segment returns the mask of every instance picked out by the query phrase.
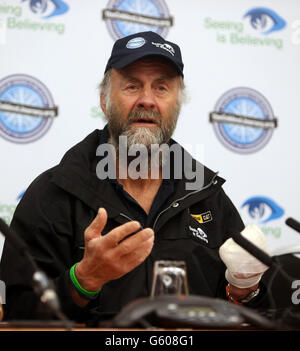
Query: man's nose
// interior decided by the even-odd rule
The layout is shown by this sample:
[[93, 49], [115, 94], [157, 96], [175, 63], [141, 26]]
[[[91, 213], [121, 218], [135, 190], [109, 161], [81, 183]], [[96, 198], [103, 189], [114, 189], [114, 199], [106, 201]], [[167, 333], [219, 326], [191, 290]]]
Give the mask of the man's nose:
[[155, 107], [156, 106], [155, 97], [151, 89], [144, 89], [142, 90], [137, 102], [137, 107], [146, 109], [147, 110], [153, 110]]

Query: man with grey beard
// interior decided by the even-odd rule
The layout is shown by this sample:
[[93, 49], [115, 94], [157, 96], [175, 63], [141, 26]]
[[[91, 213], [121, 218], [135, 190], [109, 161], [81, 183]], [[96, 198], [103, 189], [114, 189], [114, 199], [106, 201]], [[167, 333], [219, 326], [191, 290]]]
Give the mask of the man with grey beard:
[[[265, 298], [259, 283], [262, 271], [248, 276], [234, 275], [236, 285], [230, 283], [231, 274], [225, 274], [226, 266], [219, 255], [219, 249], [232, 233], [243, 231], [244, 225], [236, 209], [221, 187], [225, 181], [212, 171], [191, 159], [190, 168], [201, 171], [201, 186], [189, 190], [186, 186], [191, 180], [184, 167], [179, 173], [177, 163], [188, 163], [183, 148], [170, 138], [174, 131], [184, 97], [183, 66], [180, 48], [153, 32], [142, 32], [117, 40], [114, 46], [101, 84], [100, 105], [107, 118], [107, 126], [102, 130], [96, 130], [66, 153], [59, 165], [43, 173], [31, 184], [17, 208], [11, 226], [26, 240], [37, 263], [53, 280], [62, 304], [63, 312], [73, 320], [86, 322], [94, 318], [101, 319], [105, 314], [114, 315], [130, 302], [140, 297], [150, 296], [154, 261], [162, 260], [186, 261], [189, 294], [224, 298], [234, 302], [251, 304], [256, 307], [265, 304]], [[7, 319], [30, 318], [40, 318], [44, 311], [32, 290], [30, 276], [21, 259], [16, 258], [10, 245], [5, 243], [1, 265], [0, 277], [7, 285], [5, 315]], [[174, 151], [167, 160], [170, 170], [167, 178], [162, 171], [162, 164], [158, 163], [158, 177], [152, 177], [148, 162], [146, 177], [124, 176], [124, 168], [129, 168], [132, 156], [120, 163], [121, 151], [120, 138], [126, 138], [126, 152], [141, 145], [151, 157], [152, 145], [169, 146]], [[106, 170], [98, 165], [106, 156], [97, 152], [103, 146], [108, 146], [116, 152], [107, 167], [114, 161], [115, 172], [104, 178]]]
[[[106, 112], [105, 114], [108, 122], [108, 126], [111, 136], [110, 140], [118, 150], [118, 140], [119, 136], [126, 136], [128, 139], [128, 147], [137, 144], [144, 144], [150, 151], [150, 145], [155, 144], [160, 145], [164, 143], [168, 143], [175, 129], [180, 112], [184, 96], [184, 89], [185, 89], [182, 77], [179, 77], [179, 85], [178, 98], [172, 111], [170, 111], [171, 116], [167, 121], [163, 121], [160, 112], [143, 106], [143, 104], [139, 105], [131, 111], [125, 121], [121, 119], [120, 112], [116, 103], [112, 102], [110, 93], [111, 85], [111, 77], [112, 73], [109, 69], [100, 86], [101, 92], [101, 106]], [[132, 123], [139, 120], [148, 123], [154, 123], [159, 127], [154, 130], [148, 126], [141, 126], [133, 129], [130, 127]], [[164, 62], [160, 59], [151, 57], [143, 60], [142, 62], [152, 64], [154, 60]]]

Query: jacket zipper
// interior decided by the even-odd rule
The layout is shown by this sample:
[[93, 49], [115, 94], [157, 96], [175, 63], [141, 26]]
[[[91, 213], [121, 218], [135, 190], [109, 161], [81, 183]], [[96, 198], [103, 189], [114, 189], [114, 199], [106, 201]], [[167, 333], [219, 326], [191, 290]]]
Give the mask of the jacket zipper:
[[174, 203], [177, 203], [185, 199], [190, 196], [202, 191], [206, 190], [208, 188], [212, 185], [214, 185], [218, 182], [214, 179], [217, 177], [218, 173], [217, 171], [213, 177], [209, 184], [208, 184], [204, 187], [198, 190], [196, 190], [180, 198], [175, 200], [166, 208], [158, 214], [153, 225], [153, 230], [154, 230], [158, 220], [160, 216], [172, 207], [173, 207]]
[[[130, 221], [136, 221], [136, 220], [131, 218], [123, 213], [120, 213], [119, 215], [125, 218]], [[141, 229], [143, 229], [143, 227], [141, 224]]]
[[[218, 182], [214, 180], [217, 177], [218, 173], [217, 171], [213, 177], [210, 182], [204, 187], [198, 190], [196, 190], [180, 198], [175, 200], [166, 208], [160, 212], [157, 216], [153, 225], [153, 230], [154, 230], [158, 220], [160, 216], [172, 207], [174, 203], [177, 203], [185, 199], [190, 196], [205, 190], [211, 186], [216, 184]], [[134, 221], [136, 219], [133, 219], [123, 213], [120, 213], [120, 215], [130, 221]], [[141, 224], [141, 229], [143, 229], [143, 227]]]

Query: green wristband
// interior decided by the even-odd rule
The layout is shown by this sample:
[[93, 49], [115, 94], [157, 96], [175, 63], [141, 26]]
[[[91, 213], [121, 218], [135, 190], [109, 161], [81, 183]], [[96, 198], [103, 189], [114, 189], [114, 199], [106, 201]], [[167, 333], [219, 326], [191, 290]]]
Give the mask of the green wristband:
[[74, 287], [81, 296], [88, 299], [93, 299], [97, 297], [101, 289], [101, 287], [99, 290], [95, 291], [89, 291], [83, 288], [79, 283], [76, 277], [75, 272], [75, 268], [78, 263], [78, 262], [72, 266], [70, 270], [70, 278], [72, 283]]

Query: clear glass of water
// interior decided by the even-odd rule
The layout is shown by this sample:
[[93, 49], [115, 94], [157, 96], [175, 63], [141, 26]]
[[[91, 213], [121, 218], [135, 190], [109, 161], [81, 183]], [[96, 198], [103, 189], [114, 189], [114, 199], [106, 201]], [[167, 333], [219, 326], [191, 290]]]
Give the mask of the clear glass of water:
[[188, 287], [186, 269], [186, 263], [183, 261], [159, 260], [161, 261], [155, 261], [154, 265], [152, 286], [151, 293], [151, 298], [163, 295], [188, 295]]

